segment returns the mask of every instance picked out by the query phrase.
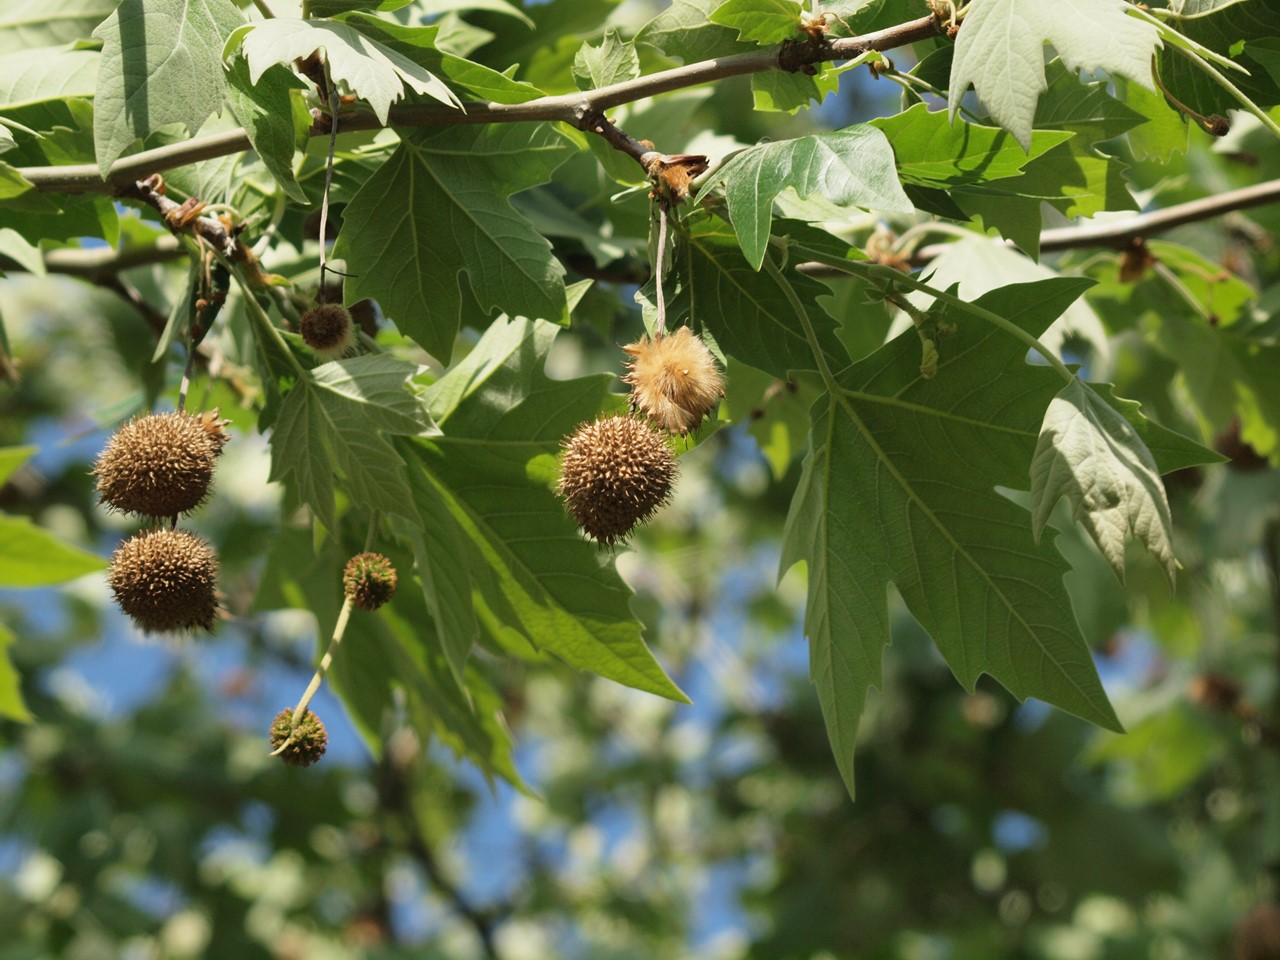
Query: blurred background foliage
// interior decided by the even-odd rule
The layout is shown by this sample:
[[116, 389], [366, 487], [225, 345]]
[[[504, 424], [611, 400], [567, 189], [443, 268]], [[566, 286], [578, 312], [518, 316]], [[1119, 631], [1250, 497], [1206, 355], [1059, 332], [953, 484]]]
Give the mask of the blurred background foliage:
[[[1087, 297], [1103, 334], [1068, 342], [1077, 358], [1161, 423], [1215, 445], [1227, 462], [1166, 477], [1183, 568], [1172, 594], [1151, 560], [1135, 555], [1123, 587], [1073, 525], [1060, 523], [1075, 608], [1128, 734], [1111, 735], [986, 683], [966, 694], [899, 603], [884, 682], [862, 723], [855, 803], [843, 791], [807, 672], [800, 576], [776, 582], [778, 539], [798, 470], [810, 387], [731, 367], [722, 428], [684, 456], [676, 501], [617, 558], [656, 653], [695, 705], [675, 705], [548, 662], [515, 662], [477, 654], [477, 665], [502, 701], [525, 791], [487, 780], [400, 712], [386, 722], [377, 763], [326, 688], [316, 706], [330, 727], [331, 753], [314, 769], [290, 770], [266, 757], [265, 728], [309, 678], [317, 628], [308, 610], [256, 612], [265, 559], [291, 522], [266, 479], [268, 454], [237, 394], [235, 369], [201, 372], [195, 390], [234, 421], [214, 497], [192, 525], [220, 546], [227, 621], [215, 636], [169, 646], [135, 636], [96, 574], [61, 589], [0, 590], [0, 613], [32, 723], [0, 720], [0, 960], [211, 958], [694, 958], [964, 960], [995, 957], [1078, 960], [1280, 957], [1280, 582], [1280, 473], [1240, 436], [1242, 366], [1205, 369], [1226, 337], [1243, 356], [1273, 347], [1280, 319], [1280, 210], [1266, 207], [1176, 229], [1153, 244], [1160, 266], [1126, 275], [1120, 255], [1078, 250], [1046, 261], [1100, 281]], [[150, 363], [157, 319], [181, 293], [183, 270], [154, 264], [122, 275], [142, 307], [104, 278], [10, 276], [0, 282], [0, 307], [21, 377], [1, 387], [0, 444], [38, 448], [0, 491], [0, 507], [105, 557], [128, 525], [95, 505], [89, 466], [113, 426], [156, 396], [172, 404], [180, 366]], [[586, 151], [519, 203], [528, 215], [562, 216], [556, 254], [580, 276], [597, 279], [548, 364], [555, 378], [617, 369], [616, 347], [641, 331], [632, 296], [645, 264], [647, 217], [641, 192], [609, 205], [614, 189]], [[896, 88], [850, 75], [813, 117], [755, 113], [745, 80], [625, 109], [637, 137], [661, 125], [665, 149], [707, 150], [708, 134], [747, 143], [897, 110]], [[1280, 153], [1245, 120], [1221, 143], [1192, 131], [1190, 150], [1159, 162], [1133, 157], [1128, 177], [1143, 200], [1160, 206], [1280, 175]], [[522, 53], [522, 76], [556, 93], [578, 46], [608, 25], [633, 29], [654, 12], [645, 5], [558, 0], [529, 9], [560, 41]], [[878, 344], [889, 320], [847, 280], [831, 282], [831, 305], [848, 344]], [[509, 18], [470, 15], [493, 38], [470, 55], [503, 67], [529, 35]], [[296, 256], [267, 267], [314, 284], [314, 244], [286, 217]], [[316, 191], [324, 144], [314, 143], [303, 186]], [[876, 223], [845, 224], [863, 242]], [[367, 135], [339, 141], [347, 152], [370, 142]]]

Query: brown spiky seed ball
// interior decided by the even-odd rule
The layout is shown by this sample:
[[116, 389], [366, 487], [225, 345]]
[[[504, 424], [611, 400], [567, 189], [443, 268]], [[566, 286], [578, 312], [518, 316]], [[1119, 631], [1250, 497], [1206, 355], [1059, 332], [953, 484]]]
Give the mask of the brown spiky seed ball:
[[305, 711], [290, 741], [293, 712], [293, 708], [285, 708], [274, 719], [270, 728], [270, 742], [273, 752], [289, 741], [288, 746], [278, 755], [286, 764], [294, 766], [310, 766], [317, 762], [325, 753], [327, 746], [327, 731], [317, 716], [309, 710]]
[[211, 630], [217, 617], [216, 585], [218, 568], [216, 552], [205, 540], [187, 531], [170, 529], [156, 529], [139, 533], [124, 542], [110, 559], [107, 580], [121, 609], [142, 629], [151, 632]]
[[703, 342], [687, 327], [681, 327], [669, 334], [651, 339], [646, 337], [622, 348], [632, 357], [623, 381], [632, 387], [631, 400], [633, 408], [640, 411], [670, 433], [684, 435], [697, 426], [723, 395], [723, 378], [714, 358]]
[[179, 412], [147, 415], [124, 424], [110, 439], [94, 466], [100, 502], [115, 510], [155, 517], [173, 517], [191, 511], [201, 504], [208, 493], [217, 459], [229, 437], [223, 429], [229, 421], [220, 419], [216, 410], [199, 414]]
[[668, 500], [677, 471], [676, 462], [663, 436], [646, 423], [634, 417], [615, 415], [581, 425], [566, 443], [561, 462], [560, 492], [579, 527], [602, 544], [609, 545], [625, 538], [638, 523], [646, 521]]
[[345, 566], [343, 579], [345, 595], [362, 609], [373, 612], [393, 597], [397, 584], [397, 573], [389, 559], [378, 553], [367, 552], [352, 557]]
[[349, 355], [356, 347], [357, 337], [350, 312], [341, 304], [322, 304], [311, 308], [302, 315], [299, 322], [300, 333], [305, 343], [320, 357], [326, 360], [338, 359]]

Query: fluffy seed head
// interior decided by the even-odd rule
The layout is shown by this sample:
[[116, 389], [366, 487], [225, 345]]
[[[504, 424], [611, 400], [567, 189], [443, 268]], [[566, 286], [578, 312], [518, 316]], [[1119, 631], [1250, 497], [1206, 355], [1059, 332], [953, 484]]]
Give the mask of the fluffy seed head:
[[304, 341], [317, 355], [326, 360], [338, 359], [348, 355], [354, 350], [357, 340], [350, 312], [341, 304], [320, 304], [306, 311], [300, 319], [300, 332]]
[[269, 731], [271, 748], [275, 751], [288, 741], [288, 745], [279, 755], [286, 764], [293, 766], [310, 766], [317, 762], [326, 751], [327, 743], [327, 733], [323, 724], [315, 714], [307, 709], [290, 737], [293, 715], [293, 708], [285, 708], [274, 718]]
[[343, 579], [345, 595], [361, 608], [368, 611], [374, 611], [391, 599], [395, 592], [397, 584], [397, 574], [389, 559], [380, 554], [369, 552], [353, 556], [345, 566]]
[[668, 500], [677, 471], [675, 460], [663, 436], [646, 423], [632, 417], [615, 415], [581, 425], [566, 443], [561, 463], [560, 493], [580, 528], [603, 545], [609, 545], [625, 538], [638, 523], [646, 521]]
[[220, 419], [216, 410], [199, 414], [176, 412], [143, 416], [126, 423], [110, 439], [94, 466], [100, 502], [115, 510], [156, 517], [172, 517], [194, 510], [207, 496], [217, 458], [229, 437], [222, 428], [230, 421]]
[[629, 372], [622, 380], [632, 387], [631, 405], [670, 433], [684, 435], [696, 427], [711, 410], [723, 394], [723, 379], [715, 360], [700, 338], [687, 327], [680, 327], [670, 334], [652, 339], [644, 338], [623, 348], [632, 358], [628, 366]]
[[141, 628], [149, 632], [211, 630], [217, 615], [216, 583], [218, 568], [216, 553], [205, 540], [187, 531], [164, 528], [140, 532], [123, 543], [110, 559], [107, 580], [121, 609]]

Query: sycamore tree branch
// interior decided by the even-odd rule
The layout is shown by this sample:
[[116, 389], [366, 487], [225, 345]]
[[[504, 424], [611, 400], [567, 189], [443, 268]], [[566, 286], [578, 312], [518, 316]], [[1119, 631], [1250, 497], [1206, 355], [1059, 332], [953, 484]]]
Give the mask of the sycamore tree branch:
[[[412, 104], [393, 107], [388, 120], [392, 127], [406, 127], [541, 121], [562, 121], [595, 133], [602, 111], [659, 94], [733, 77], [776, 70], [799, 71], [821, 62], [853, 59], [871, 50], [884, 51], [945, 33], [937, 18], [931, 15], [858, 37], [795, 42], [690, 64], [577, 94], [547, 96], [522, 103], [464, 102], [461, 110], [438, 104]], [[150, 174], [251, 149], [247, 132], [239, 128], [145, 151], [115, 161], [104, 181], [96, 164], [20, 168], [20, 174], [40, 191], [69, 193], [120, 192]], [[361, 110], [342, 117], [342, 129], [347, 132], [380, 128], [381, 124], [371, 112]], [[311, 136], [328, 135], [328, 120], [321, 117], [309, 132]]]
[[[1231, 212], [1280, 202], [1280, 178], [1243, 188], [1133, 216], [1077, 226], [1056, 228], [1043, 231], [1040, 236], [1040, 251], [1044, 253], [1087, 248], [1108, 247], [1120, 250], [1128, 248], [1132, 241]], [[808, 275], [821, 278], [839, 278], [848, 276], [848, 272], [817, 262], [799, 264], [798, 268]], [[920, 248], [911, 255], [910, 263], [914, 266], [923, 266], [945, 251], [951, 244], [939, 243]], [[1012, 241], [1004, 240], [1005, 245], [1013, 246]]]
[[[1184, 225], [1235, 211], [1280, 202], [1280, 178], [1131, 217], [1074, 227], [1055, 228], [1041, 232], [1041, 252], [1049, 252], [1097, 247], [1127, 248], [1134, 238], [1147, 237]], [[178, 259], [189, 255], [175, 237], [159, 237], [153, 246], [131, 247], [118, 251], [107, 248], [62, 248], [45, 251], [45, 267], [48, 272], [82, 277], [94, 280], [135, 267]], [[599, 267], [588, 257], [565, 254], [571, 265], [581, 275], [614, 282], [644, 283], [648, 275], [647, 262], [625, 260]], [[948, 244], [932, 244], [916, 251], [911, 261], [915, 265], [923, 265], [944, 251]], [[844, 277], [847, 273], [817, 263], [799, 265], [804, 272], [812, 276]], [[12, 272], [24, 272], [24, 266], [0, 255], [0, 269]], [[619, 144], [631, 140], [618, 130]], [[606, 132], [617, 129], [606, 125]]]
[[[1041, 232], [1040, 246], [1041, 252], [1054, 252], [1075, 249], [1098, 247], [1127, 248], [1133, 239], [1170, 230], [1179, 226], [1201, 221], [1229, 212], [1280, 202], [1280, 178], [1122, 219], [1112, 219], [1080, 226], [1054, 228]], [[948, 244], [934, 244], [920, 249], [913, 258], [913, 263], [926, 263], [945, 249]]]

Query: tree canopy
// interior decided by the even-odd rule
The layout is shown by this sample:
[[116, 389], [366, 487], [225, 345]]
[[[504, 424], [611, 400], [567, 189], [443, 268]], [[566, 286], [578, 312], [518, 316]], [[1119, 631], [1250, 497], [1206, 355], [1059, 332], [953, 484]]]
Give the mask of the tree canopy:
[[18, 932], [0, 957], [569, 956], [1044, 958], [1280, 956], [1280, 342], [1280, 2], [1276, 0], [848, 0], [823, 6], [792, 0], [18, 0], [0, 14], [0, 782], [0, 928]]

